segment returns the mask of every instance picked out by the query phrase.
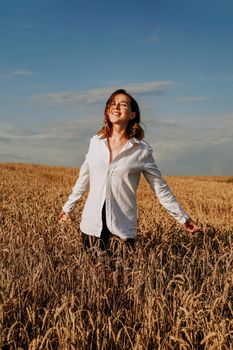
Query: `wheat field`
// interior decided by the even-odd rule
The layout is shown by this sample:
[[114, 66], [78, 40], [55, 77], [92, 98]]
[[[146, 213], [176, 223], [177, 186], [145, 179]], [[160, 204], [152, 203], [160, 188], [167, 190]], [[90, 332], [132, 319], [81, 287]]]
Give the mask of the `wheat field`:
[[32, 350], [53, 349], [65, 350], [79, 349], [95, 350], [126, 349], [143, 350], [147, 349], [174, 350], [226, 350], [233, 349], [233, 177], [165, 177], [182, 206], [202, 227], [203, 232], [190, 235], [163, 209], [143, 178], [138, 191], [138, 233], [135, 249], [126, 259], [120, 254], [115, 257], [116, 270], [109, 269], [109, 258], [98, 250], [96, 261], [83, 249], [79, 229], [79, 221], [86, 196], [81, 200], [72, 215], [73, 221], [71, 225], [58, 224], [58, 215], [78, 175], [78, 169], [69, 168], [16, 164], [0, 164], [0, 268], [0, 348], [5, 349], [28, 349]]

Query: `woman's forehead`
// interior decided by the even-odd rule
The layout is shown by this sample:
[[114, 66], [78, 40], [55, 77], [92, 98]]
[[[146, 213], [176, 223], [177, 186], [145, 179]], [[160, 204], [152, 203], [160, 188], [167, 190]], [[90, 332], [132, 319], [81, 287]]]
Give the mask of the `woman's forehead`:
[[114, 96], [111, 101], [124, 102], [128, 102], [126, 103], [130, 102], [130, 98], [126, 95], [124, 94], [118, 94]]

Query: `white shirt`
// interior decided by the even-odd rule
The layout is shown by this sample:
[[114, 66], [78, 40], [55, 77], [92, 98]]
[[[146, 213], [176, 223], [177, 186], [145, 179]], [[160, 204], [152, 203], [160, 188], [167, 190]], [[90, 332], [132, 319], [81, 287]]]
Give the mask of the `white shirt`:
[[133, 138], [126, 143], [119, 154], [110, 162], [110, 155], [106, 138], [96, 135], [90, 139], [89, 149], [84, 162], [80, 169], [79, 176], [66, 203], [63, 207], [64, 213], [69, 213], [74, 209], [75, 205], [85, 191], [89, 188], [89, 192], [82, 215], [80, 226], [81, 231], [92, 236], [100, 237], [102, 226], [102, 209], [105, 201], [106, 203], [106, 218], [107, 226], [111, 233], [123, 239], [130, 238], [135, 238], [137, 226], [137, 214], [136, 191], [138, 187], [141, 173], [143, 174], [165, 209], [180, 223], [184, 224], [189, 217], [180, 206], [168, 185], [162, 177], [155, 163], [152, 153], [152, 148], [146, 141]]

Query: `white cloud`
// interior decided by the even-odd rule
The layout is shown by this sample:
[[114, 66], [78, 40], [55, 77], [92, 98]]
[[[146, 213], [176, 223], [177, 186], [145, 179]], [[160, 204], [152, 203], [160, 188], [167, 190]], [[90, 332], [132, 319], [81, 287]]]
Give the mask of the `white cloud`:
[[156, 35], [151, 36], [147, 41], [150, 43], [157, 43], [161, 40], [160, 39], [159, 35], [156, 34]]
[[19, 29], [29, 30], [32, 29], [32, 25], [30, 24], [23, 24], [19, 26]]
[[90, 137], [100, 128], [99, 118], [93, 118], [77, 121], [72, 121], [58, 122], [48, 126], [48, 127], [39, 129], [35, 131], [26, 127], [3, 123], [0, 124], [0, 162], [15, 162], [38, 163], [69, 166], [69, 165], [80, 166], [84, 159], [85, 154], [87, 151]]
[[[204, 116], [200, 119], [196, 120], [186, 119], [181, 121], [175, 117], [162, 117], [158, 120], [149, 119], [145, 121], [147, 126], [146, 133], [146, 140], [150, 142], [154, 150], [154, 155], [157, 163], [163, 174], [204, 175], [227, 175], [233, 172], [233, 130], [232, 126], [233, 112], [220, 115]], [[95, 115], [91, 117], [86, 116], [84, 120], [68, 120], [64, 117], [63, 121], [56, 122], [46, 127], [34, 130], [33, 128], [20, 126], [8, 123], [0, 123], [0, 162], [15, 162], [38, 163], [67, 166], [81, 166], [87, 151], [90, 137], [101, 127], [101, 121], [99, 116]]]
[[36, 75], [38, 74], [29, 70], [21, 69], [18, 69], [10, 71], [10, 75], [13, 76], [19, 76], [17, 77], [25, 76], [29, 76]]
[[173, 119], [173, 120], [165, 118], [161, 119], [155, 118], [157, 119], [150, 119], [146, 118], [143, 122], [146, 126], [146, 129], [149, 128], [150, 125], [153, 125], [154, 128], [179, 128], [181, 125], [181, 123]]
[[129, 93], [134, 94], [145, 94], [150, 93], [157, 94], [161, 94], [175, 86], [175, 83], [172, 81], [153, 81], [155, 82], [136, 83], [132, 83], [121, 86], [114, 86], [106, 88], [93, 89], [81, 91], [52, 92], [47, 94], [39, 94], [32, 96], [33, 100], [43, 104], [51, 104], [74, 103], [82, 103], [89, 104], [104, 101], [110, 96], [113, 91], [117, 89], [122, 88], [126, 89]]
[[174, 88], [175, 84], [173, 81], [153, 81], [155, 82], [139, 83], [129, 84], [124, 87], [130, 91], [128, 92], [135, 93], [139, 93], [143, 94], [150, 93], [160, 94], [172, 88]]
[[154, 150], [154, 156], [159, 167], [164, 174], [177, 175], [230, 175], [233, 171], [233, 154], [231, 151], [233, 148], [233, 129], [221, 128], [216, 127], [202, 128], [202, 124], [198, 127], [188, 127], [185, 123], [183, 126], [175, 128], [158, 128], [151, 126], [147, 133], [147, 138]]
[[177, 97], [176, 99], [177, 101], [188, 102], [196, 102], [210, 100], [210, 98], [206, 96], [184, 96], [182, 97]]
[[201, 76], [197, 77], [197, 80], [203, 81], [207, 80], [205, 81], [220, 80], [232, 80], [233, 78], [233, 74], [232, 72], [230, 73], [213, 74], [211, 75]]
[[228, 112], [230, 113], [225, 113], [212, 116], [210, 116], [207, 118], [214, 120], [226, 123], [228, 122], [233, 123], [233, 112]]

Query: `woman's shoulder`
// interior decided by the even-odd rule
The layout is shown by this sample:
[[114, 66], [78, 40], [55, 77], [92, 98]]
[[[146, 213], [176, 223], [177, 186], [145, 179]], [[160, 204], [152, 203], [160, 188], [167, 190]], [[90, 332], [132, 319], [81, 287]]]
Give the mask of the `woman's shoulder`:
[[105, 138], [103, 136], [96, 134], [94, 135], [90, 138], [90, 145], [95, 145], [101, 142], [103, 142], [103, 141]]
[[103, 139], [103, 136], [97, 134], [93, 135], [90, 139], [90, 142], [97, 142]]
[[150, 144], [145, 140], [144, 139], [140, 140], [135, 138], [134, 141], [135, 142], [139, 144], [141, 148], [148, 151], [152, 151], [152, 148]]

